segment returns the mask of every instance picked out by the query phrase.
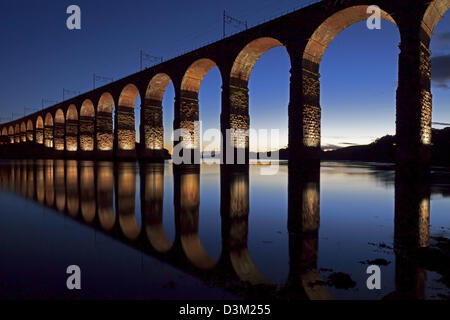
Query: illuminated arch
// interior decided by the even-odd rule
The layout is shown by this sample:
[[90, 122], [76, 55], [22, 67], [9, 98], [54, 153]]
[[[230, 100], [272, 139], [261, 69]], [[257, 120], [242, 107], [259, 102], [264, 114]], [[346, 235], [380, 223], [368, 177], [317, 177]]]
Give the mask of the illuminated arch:
[[152, 77], [147, 87], [145, 98], [154, 100], [158, 101], [162, 101], [163, 99], [164, 94], [168, 85], [171, 83], [171, 79], [167, 74], [163, 73], [159, 73]]
[[54, 139], [54, 146], [55, 150], [59, 150], [60, 151], [64, 150], [65, 146], [65, 138], [64, 140], [65, 132], [65, 117], [64, 113], [62, 109], [58, 109], [55, 114], [55, 118]]
[[[229, 99], [231, 109], [235, 111], [230, 114], [229, 123], [230, 129], [239, 130], [243, 130], [240, 132], [246, 132], [250, 127], [249, 103], [248, 82], [252, 71], [256, 63], [265, 52], [277, 47], [284, 47], [283, 43], [277, 39], [270, 37], [261, 37], [250, 42], [240, 51], [233, 63], [230, 75], [230, 91]], [[243, 150], [249, 150], [249, 136], [244, 134], [235, 136], [233, 143], [234, 147]]]
[[135, 129], [135, 112], [134, 108], [139, 92], [138, 88], [133, 84], [127, 84], [122, 90], [119, 98], [118, 105], [116, 112], [116, 123], [115, 138], [117, 142], [118, 149], [122, 151], [130, 151], [135, 150], [136, 136]]
[[43, 129], [44, 127], [44, 125], [43, 118], [40, 116], [39, 115], [36, 121], [36, 128], [39, 129]]
[[29, 119], [27, 122], [27, 129], [28, 131], [32, 131], [33, 129], [33, 122]]
[[162, 106], [163, 97], [167, 87], [171, 83], [171, 79], [166, 73], [159, 73], [152, 77], [147, 87], [145, 97], [145, 101], [142, 107], [141, 114], [141, 135], [144, 139], [145, 148], [151, 150], [159, 150], [163, 149], [164, 145], [163, 109]]
[[44, 143], [45, 147], [49, 148], [53, 148], [54, 144], [53, 137], [53, 131], [54, 121], [52, 115], [49, 113], [47, 113], [45, 117], [44, 128]]
[[[370, 13], [367, 13], [368, 5], [360, 5], [346, 8], [333, 14], [329, 17], [316, 28], [308, 41], [303, 53], [302, 66], [303, 70], [302, 75], [303, 91], [301, 94], [305, 97], [304, 101], [304, 114], [308, 113], [303, 120], [301, 137], [303, 146], [306, 147], [313, 157], [320, 157], [321, 133], [321, 115], [322, 113], [320, 105], [320, 80], [319, 70], [323, 55], [330, 44], [340, 32], [354, 24], [366, 20], [370, 17]], [[397, 25], [394, 19], [385, 11], [381, 10], [381, 18]]]
[[8, 131], [6, 127], [3, 127], [2, 130], [2, 136], [7, 136], [8, 135]]
[[121, 107], [127, 107], [134, 108], [137, 97], [139, 95], [139, 91], [137, 87], [133, 84], [127, 84], [123, 89], [120, 95], [118, 105]]
[[83, 103], [80, 112], [80, 116], [83, 117], [89, 117], [93, 118], [95, 115], [95, 111], [94, 106], [91, 100], [90, 99], [86, 99]]
[[32, 141], [34, 140], [34, 136], [33, 132], [34, 128], [33, 127], [33, 123], [31, 119], [30, 118], [27, 122], [27, 129], [26, 127], [27, 134], [26, 132], [27, 139], [28, 141]]
[[20, 143], [21, 142], [20, 133], [20, 126], [21, 125], [17, 124], [16, 123], [14, 131], [15, 137], [15, 141], [16, 143]]
[[79, 125], [80, 129], [80, 149], [83, 151], [94, 151], [94, 124], [95, 110], [94, 105], [91, 100], [87, 99], [83, 103], [80, 110], [80, 121]]
[[194, 62], [189, 66], [184, 75], [181, 84], [181, 90], [179, 100], [180, 106], [175, 110], [178, 114], [174, 117], [181, 119], [179, 124], [176, 125], [190, 133], [190, 140], [184, 140], [184, 148], [195, 149], [199, 149], [200, 145], [200, 134], [199, 129], [194, 123], [199, 120], [199, 106], [198, 95], [201, 83], [205, 76], [212, 68], [216, 66], [216, 63], [210, 59], [202, 58]]
[[203, 79], [210, 70], [216, 66], [215, 62], [207, 58], [203, 58], [198, 60], [191, 64], [185, 73], [182, 80], [181, 86], [181, 90], [186, 91], [195, 92], [199, 93], [200, 86]]
[[[359, 6], [354, 6], [347, 8], [335, 13], [322, 23], [314, 32], [307, 44], [303, 56], [303, 65], [308, 67], [311, 63], [314, 64], [319, 65], [322, 59], [324, 53], [330, 44], [338, 34], [350, 26], [361, 21], [367, 20], [370, 15], [367, 12], [368, 5], [361, 5]], [[385, 11], [381, 9], [381, 18], [396, 24], [395, 20]]]
[[66, 120], [77, 121], [78, 119], [78, 112], [76, 106], [72, 104], [72, 105], [69, 106], [66, 113]]
[[36, 143], [41, 144], [45, 143], [44, 142], [44, 122], [42, 116], [38, 116], [36, 120], [36, 128], [35, 132], [36, 138]]
[[52, 127], [54, 125], [53, 116], [49, 113], [47, 113], [45, 117], [45, 124], [44, 122], [45, 127]]
[[14, 127], [12, 126], [11, 125], [8, 129], [8, 134], [10, 138], [10, 142], [13, 143], [15, 143], [14, 132]]
[[98, 103], [97, 110], [96, 124], [97, 126], [97, 149], [101, 151], [109, 151], [113, 150], [114, 141], [113, 132], [113, 124], [112, 115], [114, 107], [114, 100], [112, 96], [109, 92], [104, 92], [101, 96]]
[[278, 40], [274, 38], [268, 37], [263, 37], [252, 41], [243, 48], [238, 55], [233, 64], [231, 72], [231, 78], [236, 79], [242, 80], [248, 82], [251, 72], [259, 58], [265, 53], [271, 49], [277, 47], [284, 45]]
[[26, 134], [27, 128], [26, 130], [26, 125], [25, 121], [21, 123], [20, 127], [20, 131], [21, 135], [20, 136], [21, 142], [26, 142], [27, 140]]
[[58, 109], [55, 114], [55, 123], [65, 123], [65, 119], [63, 110], [62, 109]]
[[443, 17], [450, 7], [450, 0], [433, 0], [429, 5], [424, 15], [422, 23], [422, 27], [429, 36], [431, 38], [433, 34], [435, 28], [441, 19]]
[[71, 104], [68, 108], [66, 112], [65, 144], [65, 148], [67, 151], [74, 152], [78, 150], [78, 111], [75, 105]]
[[112, 114], [114, 106], [114, 100], [112, 96], [109, 92], [105, 92], [100, 97], [97, 109], [98, 112], [109, 113], [111, 113]]

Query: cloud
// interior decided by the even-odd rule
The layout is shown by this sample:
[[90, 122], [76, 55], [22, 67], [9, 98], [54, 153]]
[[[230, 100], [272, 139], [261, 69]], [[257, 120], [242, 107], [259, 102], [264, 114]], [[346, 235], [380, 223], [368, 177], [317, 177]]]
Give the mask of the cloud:
[[432, 125], [445, 126], [450, 126], [450, 123], [438, 122], [432, 122]]
[[432, 79], [436, 87], [443, 89], [450, 89], [450, 85], [446, 82], [450, 81], [450, 54], [446, 54], [448, 55], [443, 55], [431, 58], [432, 68]]

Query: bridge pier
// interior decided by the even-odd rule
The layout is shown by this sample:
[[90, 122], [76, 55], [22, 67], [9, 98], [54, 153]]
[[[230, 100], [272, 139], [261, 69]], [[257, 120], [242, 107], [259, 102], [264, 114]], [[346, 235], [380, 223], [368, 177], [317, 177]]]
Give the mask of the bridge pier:
[[[229, 83], [225, 80], [223, 85], [222, 96], [221, 131], [222, 131], [223, 143], [222, 142], [223, 162], [226, 164], [249, 164], [249, 131], [250, 127], [249, 104], [249, 98], [248, 81], [236, 78], [230, 78]], [[232, 154], [227, 154], [232, 151]]]
[[141, 145], [141, 149], [139, 153], [139, 158], [140, 158], [152, 161], [164, 161], [164, 131], [163, 124], [162, 101], [151, 99], [145, 99], [143, 104], [141, 106], [141, 123], [140, 127]]
[[66, 145], [65, 146], [66, 154], [69, 155], [75, 154], [78, 150], [78, 121], [76, 120], [70, 120], [70, 119], [66, 121], [65, 141]]
[[53, 148], [53, 126], [45, 125], [44, 128], [44, 143], [45, 147], [49, 148]]
[[100, 158], [108, 158], [108, 157], [112, 158], [113, 152], [114, 143], [113, 126], [112, 117], [111, 113], [107, 112], [98, 112], [96, 116], [96, 150]]
[[[195, 123], [199, 121], [199, 107], [198, 92], [181, 90], [180, 93], [176, 96], [175, 101], [174, 128], [174, 132], [180, 129], [184, 131], [180, 133], [179, 141], [183, 141], [183, 149], [178, 155], [176, 149], [174, 149], [173, 156], [181, 157], [186, 160], [189, 159], [189, 163], [184, 164], [194, 164], [196, 159], [200, 159], [200, 135], [199, 128]], [[174, 142], [174, 147], [180, 143], [178, 142]], [[187, 137], [183, 134], [189, 135]]]
[[291, 69], [290, 85], [289, 118], [289, 158], [291, 162], [304, 163], [309, 165], [320, 164], [321, 142], [321, 119], [319, 65], [312, 62], [298, 58], [293, 63]]
[[397, 163], [399, 167], [426, 167], [430, 164], [431, 158], [431, 141], [432, 129], [431, 125], [432, 109], [431, 80], [431, 62], [430, 57], [431, 53], [428, 48], [430, 39], [423, 31], [421, 37], [426, 39], [420, 39], [418, 34], [412, 32], [408, 32], [402, 36], [402, 42], [400, 46], [401, 51], [399, 57], [399, 73], [397, 95], [397, 121], [396, 125], [397, 147]]
[[80, 148], [78, 148], [82, 151], [93, 151], [94, 149], [94, 119], [88, 116], [80, 116], [79, 123], [79, 140]]
[[64, 139], [65, 135], [65, 127], [64, 123], [60, 123], [56, 122], [54, 128], [54, 149], [57, 151], [64, 151], [65, 147], [65, 143]]
[[115, 157], [123, 160], [136, 158], [136, 147], [135, 142], [136, 136], [135, 127], [134, 108], [125, 106], [117, 106], [115, 114], [115, 121], [116, 127], [114, 139], [115, 149]]

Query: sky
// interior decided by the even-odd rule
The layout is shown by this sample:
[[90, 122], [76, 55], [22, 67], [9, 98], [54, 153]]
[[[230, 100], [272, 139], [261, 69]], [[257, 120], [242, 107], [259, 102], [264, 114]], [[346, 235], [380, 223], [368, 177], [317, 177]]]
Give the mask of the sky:
[[[221, 39], [223, 9], [236, 18], [247, 21], [252, 26], [263, 20], [299, 6], [307, 1], [282, 0], [174, 1], [133, 0], [123, 1], [93, 0], [49, 1], [2, 0], [0, 4], [0, 38], [3, 44], [0, 56], [0, 122], [5, 122], [41, 107], [42, 99], [61, 101], [63, 89], [83, 92], [91, 90], [93, 73], [117, 79], [139, 71], [140, 50], [156, 56], [161, 56], [166, 60], [201, 46], [207, 42]], [[334, 39], [324, 54], [321, 67], [322, 147], [370, 143], [378, 137], [395, 133], [395, 94], [397, 81], [399, 33], [394, 23], [383, 21], [381, 30], [368, 30], [364, 22], [349, 26]], [[250, 140], [250, 149], [254, 151], [287, 146], [290, 63], [285, 48], [279, 47], [266, 52], [256, 64], [249, 81], [251, 129], [279, 129], [280, 142], [272, 147]], [[448, 13], [437, 26], [431, 45], [433, 64], [433, 121], [437, 123], [450, 123], [450, 20]], [[206, 76], [200, 87], [200, 119], [204, 129], [219, 128], [220, 111], [221, 79], [218, 69], [214, 68]], [[165, 147], [171, 149], [174, 91], [171, 84], [164, 95], [163, 110], [165, 133]], [[81, 8], [81, 30], [71, 31], [66, 28], [66, 8], [74, 3]], [[229, 25], [227, 32], [239, 30]], [[136, 128], [141, 120], [136, 116]], [[141, 103], [138, 97], [136, 112]], [[444, 125], [434, 124], [439, 129]]]

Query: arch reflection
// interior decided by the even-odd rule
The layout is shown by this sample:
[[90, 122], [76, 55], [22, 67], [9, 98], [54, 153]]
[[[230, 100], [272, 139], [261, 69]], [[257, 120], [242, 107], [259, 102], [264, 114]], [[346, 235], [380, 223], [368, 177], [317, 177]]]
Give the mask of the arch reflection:
[[396, 272], [395, 281], [396, 292], [390, 297], [423, 299], [425, 294], [426, 270], [418, 264], [417, 259], [411, 258], [416, 256], [418, 249], [428, 247], [430, 235], [430, 197], [431, 193], [430, 178], [428, 172], [423, 172], [411, 174], [397, 169], [395, 177], [395, 216], [394, 247], [396, 262], [395, 268]]
[[247, 244], [248, 236], [249, 196], [249, 166], [236, 167], [221, 166], [221, 204], [222, 226], [223, 249], [222, 258], [229, 261], [232, 270], [240, 280], [254, 284], [264, 284], [268, 282], [256, 268], [250, 256]]
[[141, 200], [142, 216], [144, 223], [147, 237], [152, 247], [157, 251], [161, 253], [166, 253], [171, 249], [172, 245], [165, 232], [163, 224], [163, 211], [164, 189], [164, 164], [154, 163], [156, 164], [142, 164], [140, 170], [141, 180]]
[[289, 244], [290, 269], [287, 290], [295, 294], [304, 293], [309, 299], [330, 299], [331, 296], [321, 280], [320, 274], [317, 269], [318, 251], [318, 242], [320, 223], [320, 166], [299, 166], [289, 165], [288, 190], [288, 222]]
[[86, 222], [91, 223], [94, 221], [96, 212], [96, 194], [95, 190], [94, 169], [94, 163], [91, 161], [81, 161], [80, 168], [80, 200], [81, 213], [83, 217]]
[[55, 183], [56, 203], [56, 207], [58, 211], [64, 212], [66, 203], [65, 177], [65, 164], [64, 160], [56, 160], [55, 163]]
[[140, 233], [140, 229], [136, 220], [135, 211], [136, 180], [136, 163], [132, 162], [121, 162], [116, 164], [116, 182], [115, 187], [116, 191], [115, 194], [116, 208], [120, 226], [123, 233], [129, 240], [136, 240]]
[[97, 166], [96, 176], [97, 190], [97, 203], [98, 217], [101, 225], [104, 230], [110, 231], [114, 226], [115, 222], [115, 218], [113, 206], [114, 198], [113, 194], [114, 188], [114, 170], [112, 162], [100, 162]]
[[68, 160], [70, 161], [66, 161], [66, 179], [67, 201], [67, 209], [70, 216], [75, 217], [78, 215], [79, 207], [79, 191], [78, 168], [78, 162], [73, 160]]
[[213, 269], [216, 263], [207, 253], [202, 244], [199, 235], [199, 217], [200, 195], [200, 165], [182, 165], [173, 167], [174, 181], [174, 199], [176, 226], [178, 230], [179, 238], [184, 253], [190, 262], [195, 266], [204, 270]]

